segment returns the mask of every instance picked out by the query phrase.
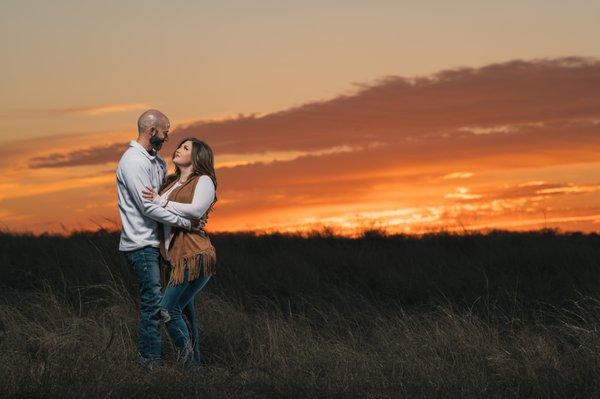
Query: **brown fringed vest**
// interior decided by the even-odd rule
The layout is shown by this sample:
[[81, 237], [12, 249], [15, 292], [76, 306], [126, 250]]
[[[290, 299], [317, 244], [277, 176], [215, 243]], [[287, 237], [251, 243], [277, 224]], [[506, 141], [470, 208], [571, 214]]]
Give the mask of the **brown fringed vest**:
[[[175, 285], [182, 283], [184, 280], [184, 272], [186, 264], [189, 268], [188, 275], [188, 281], [192, 281], [200, 276], [210, 276], [216, 274], [216, 252], [207, 234], [203, 235], [197, 232], [188, 231], [172, 225], [173, 236], [168, 249], [167, 248], [171, 263], [171, 274], [169, 283]], [[195, 187], [200, 176], [193, 176], [180, 186], [172, 191], [168, 196], [168, 200], [174, 202], [187, 203], [191, 203], [193, 198]], [[163, 192], [170, 188], [176, 182], [173, 182], [160, 191]], [[161, 239], [161, 251], [165, 251], [164, 244], [164, 239]], [[215, 201], [206, 212], [209, 213]]]

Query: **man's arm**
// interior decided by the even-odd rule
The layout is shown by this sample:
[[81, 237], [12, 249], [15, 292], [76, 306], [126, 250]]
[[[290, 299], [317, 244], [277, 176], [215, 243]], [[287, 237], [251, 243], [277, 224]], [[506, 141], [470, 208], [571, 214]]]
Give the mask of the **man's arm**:
[[125, 185], [130, 196], [133, 200], [138, 208], [144, 215], [161, 223], [184, 228], [190, 231], [191, 227], [191, 221], [183, 217], [174, 214], [159, 206], [151, 201], [144, 199], [141, 194], [145, 186], [151, 187], [150, 178], [141, 164], [130, 164], [125, 167], [120, 168], [122, 180]]

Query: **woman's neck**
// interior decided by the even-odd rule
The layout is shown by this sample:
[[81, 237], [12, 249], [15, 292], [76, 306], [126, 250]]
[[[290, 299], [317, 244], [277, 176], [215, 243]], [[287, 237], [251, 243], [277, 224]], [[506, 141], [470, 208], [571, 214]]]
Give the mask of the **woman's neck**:
[[192, 167], [191, 165], [188, 167], [180, 167], [180, 175], [179, 180], [180, 182], [184, 182], [189, 178], [192, 173]]

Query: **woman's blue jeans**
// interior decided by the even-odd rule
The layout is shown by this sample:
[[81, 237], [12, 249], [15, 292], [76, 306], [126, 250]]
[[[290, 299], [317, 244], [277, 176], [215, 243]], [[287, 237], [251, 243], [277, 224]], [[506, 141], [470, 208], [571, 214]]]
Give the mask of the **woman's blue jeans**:
[[[199, 341], [201, 332], [197, 324], [195, 308], [195, 295], [201, 291], [209, 280], [211, 276], [200, 276], [192, 281], [188, 281], [188, 268], [186, 267], [184, 271], [184, 280], [181, 284], [173, 285], [170, 282], [164, 292], [162, 302], [162, 307], [168, 311], [170, 319], [166, 324], [167, 330], [173, 343], [179, 350], [183, 350], [187, 347], [191, 346], [193, 350], [193, 359], [195, 363], [201, 363], [203, 360], [199, 348]], [[184, 312], [190, 326], [188, 326], [182, 316]]]

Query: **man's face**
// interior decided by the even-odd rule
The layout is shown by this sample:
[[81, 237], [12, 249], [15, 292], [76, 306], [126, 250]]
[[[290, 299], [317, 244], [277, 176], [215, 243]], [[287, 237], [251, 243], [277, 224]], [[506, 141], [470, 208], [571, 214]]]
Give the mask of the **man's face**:
[[170, 126], [169, 120], [165, 120], [160, 123], [155, 127], [151, 128], [152, 129], [151, 133], [152, 135], [150, 139], [150, 143], [155, 150], [155, 151], [159, 151], [165, 141], [168, 141], [168, 137]]

